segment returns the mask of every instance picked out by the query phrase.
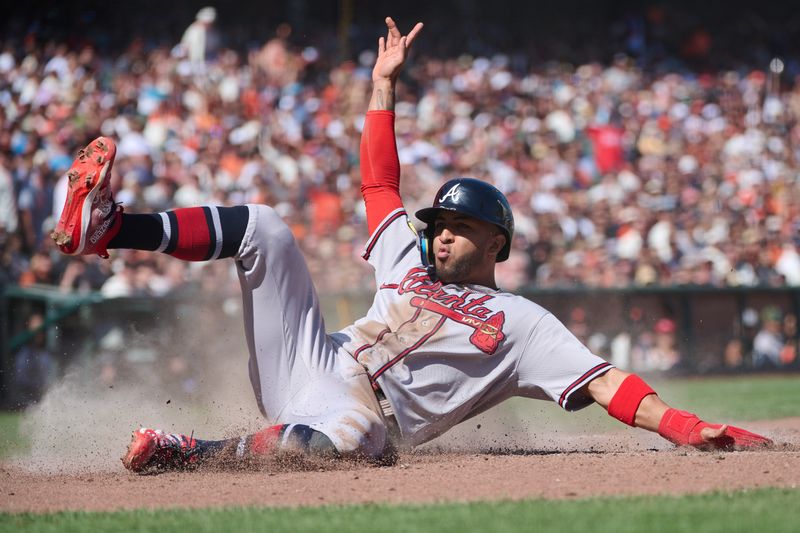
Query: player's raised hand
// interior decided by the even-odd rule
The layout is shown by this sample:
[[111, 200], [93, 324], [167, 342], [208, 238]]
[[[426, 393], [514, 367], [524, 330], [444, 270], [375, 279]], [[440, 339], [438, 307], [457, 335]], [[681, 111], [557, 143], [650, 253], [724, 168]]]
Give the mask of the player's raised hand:
[[385, 80], [394, 81], [399, 74], [408, 54], [408, 50], [416, 36], [423, 27], [422, 23], [418, 22], [408, 34], [403, 36], [390, 16], [385, 19], [388, 31], [386, 37], [380, 37], [378, 41], [378, 56], [372, 75], [373, 81]]

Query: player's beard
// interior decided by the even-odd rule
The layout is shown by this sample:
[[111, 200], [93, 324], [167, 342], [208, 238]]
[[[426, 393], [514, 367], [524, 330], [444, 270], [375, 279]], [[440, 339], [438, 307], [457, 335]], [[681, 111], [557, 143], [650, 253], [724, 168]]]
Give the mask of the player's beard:
[[477, 248], [458, 258], [449, 257], [447, 262], [443, 263], [437, 258], [435, 262], [437, 278], [444, 283], [464, 283], [477, 269], [481, 262], [481, 253]]

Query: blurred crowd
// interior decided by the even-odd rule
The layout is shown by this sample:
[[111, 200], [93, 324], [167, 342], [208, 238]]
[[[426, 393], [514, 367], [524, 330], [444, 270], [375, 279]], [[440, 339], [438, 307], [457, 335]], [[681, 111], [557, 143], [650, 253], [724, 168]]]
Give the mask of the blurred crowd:
[[[498, 283], [504, 287], [745, 286], [800, 286], [800, 125], [800, 88], [781, 59], [756, 67], [694, 74], [687, 69], [645, 69], [626, 54], [608, 63], [529, 63], [513, 53], [445, 58], [417, 56], [402, 80], [397, 98], [397, 140], [402, 168], [402, 193], [409, 212], [430, 203], [441, 182], [460, 174], [490, 181], [507, 194], [515, 211], [516, 230], [511, 257], [498, 268]], [[67, 261], [57, 253], [49, 237], [66, 195], [65, 173], [76, 150], [100, 133], [118, 140], [112, 183], [118, 200], [129, 214], [202, 204], [264, 203], [275, 207], [295, 233], [320, 292], [359, 290], [372, 284], [372, 271], [359, 257], [368, 236], [359, 186], [359, 141], [368, 98], [374, 53], [368, 49], [352, 61], [338, 61], [309, 44], [298, 45], [286, 24], [262, 45], [245, 53], [221, 47], [212, 11], [202, 11], [177, 45], [151, 47], [136, 39], [121, 53], [107, 54], [93, 47], [30, 39], [9, 43], [0, 52], [0, 275], [6, 283], [59, 285], [63, 290], [96, 289], [110, 296], [166, 294], [192, 285], [225, 290], [234, 284], [231, 264], [185, 264], [159, 255], [117, 250], [107, 262], [94, 257]]]
[[694, 336], [704, 334], [697, 332], [697, 325], [684, 322], [682, 329], [674, 317], [664, 315], [648, 318], [648, 310], [638, 306], [632, 306], [627, 311], [624, 323], [608, 328], [591, 325], [592, 319], [582, 305], [571, 309], [565, 322], [571, 332], [595, 353], [602, 354], [618, 368], [644, 374], [732, 373], [800, 368], [798, 353], [800, 342], [797, 315], [792, 312], [784, 312], [778, 305], [764, 305], [760, 311], [750, 305], [742, 309], [740, 316], [733, 314], [731, 325], [720, 328], [709, 352], [705, 353], [696, 339], [691, 338], [685, 328], [692, 327]]
[[[800, 285], [800, 91], [795, 14], [766, 18], [739, 6], [722, 28], [709, 21], [717, 8], [671, 3], [603, 20], [603, 4], [528, 5], [498, 0], [497, 13], [514, 10], [519, 16], [481, 16], [478, 2], [456, 2], [454, 14], [444, 3], [425, 6], [428, 25], [399, 84], [396, 125], [403, 195], [409, 213], [429, 204], [442, 182], [462, 174], [490, 181], [510, 197], [517, 230], [509, 260], [498, 266], [498, 283], [503, 289], [648, 286], [783, 287]], [[362, 7], [376, 26], [355, 22], [348, 30], [349, 52], [334, 27], [323, 3], [286, 2], [282, 6], [291, 24], [278, 25], [271, 38], [253, 42], [253, 29], [262, 33], [261, 6], [229, 1], [227, 23], [214, 8], [202, 8], [190, 24], [192, 3], [174, 3], [158, 19], [136, 6], [113, 6], [119, 24], [106, 24], [108, 14], [86, 4], [50, 2], [46, 16], [35, 6], [4, 13], [0, 35], [0, 284], [57, 286], [64, 292], [98, 290], [108, 297], [213, 294], [227, 315], [235, 316], [238, 288], [232, 262], [184, 263], [160, 254], [117, 250], [108, 261], [94, 257], [64, 258], [49, 238], [66, 196], [66, 172], [76, 151], [99, 134], [115, 138], [118, 150], [111, 181], [117, 199], [130, 214], [203, 204], [265, 203], [274, 207], [292, 228], [320, 293], [365, 292], [372, 284], [372, 269], [359, 257], [368, 235], [359, 186], [359, 142], [370, 90], [374, 38], [384, 11], [379, 1]], [[565, 313], [565, 324], [589, 347], [622, 368], [644, 373], [677, 373], [688, 370], [767, 370], [798, 367], [800, 336], [792, 306], [757, 305], [738, 314], [709, 351], [710, 362], [688, 355], [690, 338], [676, 314], [631, 307], [612, 326], [594, 324], [598, 312], [578, 306]], [[170, 348], [174, 330], [147, 323], [165, 339], [129, 350], [128, 330], [96, 330], [101, 382], [109, 387], [158, 359], [160, 374], [188, 396], [199, 391], [196, 356], [230, 349], [214, 306], [190, 306], [204, 317], [181, 322], [206, 333], [177, 353]], [[35, 336], [14, 355], [14, 399], [22, 405], [39, 397], [65, 362], [43, 334], [44, 314], [33, 314], [24, 324]], [[464, 26], [437, 35], [455, 16]], [[61, 343], [69, 345], [69, 328], [60, 328]], [[151, 30], [161, 38], [126, 37]], [[570, 10], [596, 10], [586, 16], [572, 16]], [[157, 312], [142, 313], [157, 323]]]

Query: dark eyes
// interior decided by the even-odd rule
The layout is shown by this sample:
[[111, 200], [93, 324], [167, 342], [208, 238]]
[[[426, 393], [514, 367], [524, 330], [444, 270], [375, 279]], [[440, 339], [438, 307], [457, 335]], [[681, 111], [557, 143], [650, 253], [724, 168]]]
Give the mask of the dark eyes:
[[467, 222], [461, 221], [455, 221], [457, 222], [445, 223], [436, 223], [435, 228], [436, 233], [440, 233], [446, 228], [453, 232], [461, 232], [470, 230], [471, 226]]

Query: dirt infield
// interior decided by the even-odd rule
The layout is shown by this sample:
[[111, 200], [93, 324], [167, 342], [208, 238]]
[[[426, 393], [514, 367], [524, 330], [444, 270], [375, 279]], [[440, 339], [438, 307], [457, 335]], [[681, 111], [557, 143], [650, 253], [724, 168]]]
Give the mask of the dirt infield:
[[542, 498], [580, 498], [604, 495], [672, 494], [765, 487], [800, 487], [800, 418], [748, 423], [748, 427], [767, 434], [779, 443], [774, 449], [754, 452], [704, 452], [668, 448], [660, 439], [638, 431], [554, 438], [551, 445], [526, 449], [444, 451], [429, 449], [402, 455], [394, 467], [377, 467], [345, 463], [330, 467], [303, 470], [279, 468], [256, 471], [197, 471], [144, 476], [132, 475], [122, 470], [57, 473], [32, 472], [22, 463], [0, 465], [0, 510], [44, 512], [63, 510], [105, 510], [172, 507], [203, 507], [245, 505], [282, 506], [385, 502], [423, 502]]

